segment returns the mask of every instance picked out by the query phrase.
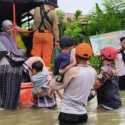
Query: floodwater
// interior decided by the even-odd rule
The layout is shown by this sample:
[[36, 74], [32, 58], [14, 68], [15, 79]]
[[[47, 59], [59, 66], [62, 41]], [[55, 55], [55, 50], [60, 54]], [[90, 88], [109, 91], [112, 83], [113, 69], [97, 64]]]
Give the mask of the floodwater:
[[[0, 125], [58, 125], [58, 121], [57, 119], [58, 113], [58, 109], [19, 109], [21, 110], [13, 111], [0, 111]], [[97, 112], [96, 109], [96, 99], [94, 99], [90, 102], [89, 103], [87, 109], [88, 107], [88, 113], [89, 117], [88, 122], [84, 125], [125, 125], [125, 92], [122, 92], [121, 94], [123, 106], [118, 110], [106, 112]]]

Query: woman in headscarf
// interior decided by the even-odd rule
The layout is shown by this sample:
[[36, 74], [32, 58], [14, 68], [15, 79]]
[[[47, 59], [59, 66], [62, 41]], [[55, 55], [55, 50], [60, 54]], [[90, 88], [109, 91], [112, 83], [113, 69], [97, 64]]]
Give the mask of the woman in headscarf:
[[[6, 56], [7, 53], [13, 53], [13, 54], [18, 56], [22, 56], [21, 52], [18, 49], [16, 45], [16, 43], [13, 38], [12, 22], [9, 20], [4, 20], [2, 23], [2, 28], [3, 32], [0, 33], [0, 44], [3, 45], [2, 51], [6, 51], [5, 56], [3, 55], [4, 56], [0, 59], [0, 63], [2, 59], [5, 58], [5, 60], [1, 63], [0, 64], [0, 107], [6, 109], [13, 109], [17, 108], [19, 94], [20, 88], [20, 83], [23, 82], [25, 75], [23, 71], [23, 69], [21, 65], [19, 66], [16, 65], [12, 66], [8, 60], [8, 58]], [[1, 51], [0, 53], [1, 55]], [[5, 62], [6, 60], [6, 64]]]
[[2, 28], [3, 32], [0, 33], [0, 40], [9, 52], [12, 52], [17, 55], [22, 55], [22, 54], [17, 47], [16, 42], [13, 37], [13, 25], [11, 21], [9, 20], [4, 20], [2, 23]]

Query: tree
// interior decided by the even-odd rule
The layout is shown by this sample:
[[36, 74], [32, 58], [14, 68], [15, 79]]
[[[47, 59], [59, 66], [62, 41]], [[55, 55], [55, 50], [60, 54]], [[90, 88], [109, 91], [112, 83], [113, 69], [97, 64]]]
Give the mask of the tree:
[[118, 30], [120, 30], [124, 29], [125, 25], [125, 21], [123, 24], [123, 19], [121, 19], [121, 15], [125, 17], [125, 14], [124, 14], [119, 10], [115, 8], [112, 4], [110, 0], [104, 0], [104, 8], [106, 8], [102, 11], [98, 4], [96, 4], [96, 11], [91, 14], [89, 20], [89, 24], [88, 24], [86, 32], [90, 35], [93, 35], [103, 33], [110, 32]]
[[75, 15], [75, 19], [78, 20], [78, 18], [82, 15], [82, 11], [78, 10], [76, 10]]
[[88, 39], [83, 32], [83, 27], [80, 21], [79, 17], [81, 16], [82, 12], [79, 10], [77, 10], [75, 14], [74, 13], [75, 17], [72, 21], [68, 22], [67, 22], [66, 26], [66, 30], [64, 31], [64, 35], [67, 36], [69, 36], [73, 38], [75, 42], [75, 44], [77, 44], [83, 41], [84, 40], [88, 40]]
[[[80, 21], [81, 11], [78, 10], [76, 11], [74, 20], [71, 21], [67, 23], [65, 28], [64, 35], [68, 35], [75, 38], [75, 42], [76, 40], [78, 43], [82, 41], [82, 39], [88, 39], [88, 36], [99, 34], [115, 31], [122, 30], [124, 30], [125, 24], [125, 10], [118, 9], [118, 6], [117, 7], [114, 5], [118, 4], [117, 5], [119, 4], [119, 1], [117, 0], [103, 0], [103, 4], [104, 8], [103, 11], [98, 4], [96, 4], [96, 8], [94, 12], [87, 16], [88, 21], [87, 22], [89, 23], [84, 24]], [[125, 0], [121, 0], [123, 4], [125, 3]], [[111, 2], [114, 1], [114, 3]], [[120, 9], [120, 6], [119, 7]]]

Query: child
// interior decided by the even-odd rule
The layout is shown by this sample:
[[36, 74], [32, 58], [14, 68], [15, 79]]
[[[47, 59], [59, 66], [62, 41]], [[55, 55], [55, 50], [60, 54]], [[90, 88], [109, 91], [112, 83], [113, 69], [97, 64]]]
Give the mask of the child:
[[114, 61], [116, 57], [117, 53], [116, 49], [115, 49], [111, 47], [107, 47], [101, 50], [102, 64], [101, 68], [100, 73], [98, 76], [98, 80], [100, 81], [100, 86], [98, 83], [98, 88], [96, 85], [97, 91], [97, 96], [98, 104], [98, 108], [105, 109], [105, 110], [109, 110], [118, 109], [121, 105], [121, 101], [119, 93], [118, 78], [115, 71]]
[[54, 75], [58, 75], [56, 81], [61, 82], [63, 81], [63, 77], [65, 72], [69, 70], [71, 67], [75, 66], [76, 62], [75, 55], [75, 49], [73, 48], [74, 42], [72, 38], [68, 37], [63, 37], [60, 42], [61, 52], [57, 57], [55, 62]]
[[32, 71], [31, 80], [33, 84], [33, 88], [32, 92], [33, 92], [34, 103], [37, 104], [38, 97], [41, 96], [45, 96], [49, 93], [47, 93], [48, 87], [47, 88], [48, 80], [48, 72], [45, 70], [43, 70], [43, 65], [41, 61], [37, 61], [33, 63], [32, 66]]

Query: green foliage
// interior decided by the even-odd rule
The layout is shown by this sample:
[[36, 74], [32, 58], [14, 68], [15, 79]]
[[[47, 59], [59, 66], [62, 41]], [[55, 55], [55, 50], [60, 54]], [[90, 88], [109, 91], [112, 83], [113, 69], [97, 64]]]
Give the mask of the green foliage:
[[82, 15], [82, 11], [80, 10], [76, 10], [75, 15], [74, 15], [76, 20], [78, 20], [79, 16], [81, 16]]
[[73, 21], [73, 22], [66, 26], [66, 31], [65, 29], [64, 35], [69, 36], [73, 38], [75, 42], [75, 44], [77, 44], [83, 41], [84, 40], [88, 40], [88, 39], [82, 32], [83, 30], [81, 25], [79, 21]]
[[89, 62], [95, 69], [99, 70], [101, 65], [101, 57], [99, 56], [92, 56], [89, 61]]
[[81, 14], [82, 14], [80, 10], [77, 10], [75, 14], [73, 19], [69, 19], [65, 26], [64, 36], [65, 35], [67, 35], [73, 37], [75, 39], [75, 43], [77, 44], [83, 41], [83, 40], [87, 40], [88, 41], [89, 36], [99, 34], [115, 31], [122, 30], [124, 30], [125, 24], [125, 9], [121, 9], [119, 8], [124, 6], [125, 8], [125, 1], [123, 0], [120, 1], [124, 1], [122, 5], [122, 6], [119, 3], [119, 0], [103, 0], [103, 9], [104, 7], [103, 11], [97, 3], [96, 6], [95, 11], [91, 13], [91, 14], [87, 16], [88, 20], [89, 21], [85, 24], [80, 20]]
[[103, 12], [97, 3], [96, 6], [96, 11], [91, 14], [89, 18], [89, 24], [88, 24], [86, 32], [90, 35], [100, 34], [103, 33], [115, 31], [124, 29], [125, 25], [125, 22], [122, 21], [125, 19], [125, 11], [123, 12], [122, 10], [122, 12], [114, 7], [111, 2], [110, 0], [104, 0], [104, 6], [105, 10]]
[[77, 10], [75, 14], [75, 18], [73, 20], [69, 20], [69, 22], [67, 22], [66, 26], [66, 30], [64, 31], [64, 35], [67, 36], [69, 36], [73, 38], [75, 42], [75, 44], [77, 44], [83, 41], [83, 40], [87, 40], [88, 42], [88, 37], [82, 32], [84, 32], [83, 27], [79, 19], [79, 18], [81, 15], [81, 11], [79, 10]]
[[[70, 36], [74, 38], [76, 43], [82, 42], [84, 40], [88, 40], [88, 36], [99, 34], [115, 31], [122, 30], [124, 30], [125, 24], [125, 11], [122, 11], [116, 8], [114, 4], [112, 4], [111, 0], [103, 0], [104, 10], [101, 9], [97, 3], [96, 6], [95, 11], [90, 14], [88, 18], [88, 23], [86, 25], [82, 25], [82, 23], [80, 19], [79, 18], [81, 15], [81, 11], [79, 10], [78, 9], [74, 15], [76, 17], [71, 21], [68, 22], [65, 27], [64, 35], [66, 35]], [[115, 1], [114, 2], [115, 4]]]
[[[81, 22], [80, 18], [79, 18], [81, 15], [81, 11], [77, 10], [75, 14], [74, 15], [75, 18], [73, 19], [69, 19], [65, 26], [64, 36], [65, 35], [70, 36], [74, 38], [76, 45], [84, 40], [90, 41], [88, 39], [89, 36], [99, 34], [115, 31], [122, 30], [124, 30], [125, 26], [125, 0], [103, 0], [103, 4], [104, 8], [103, 11], [97, 3], [96, 6], [95, 11], [91, 13], [91, 14], [87, 16], [88, 18], [88, 23], [85, 24]], [[101, 58], [98, 56], [92, 56], [94, 57], [90, 58], [90, 64], [97, 69], [101, 68], [100, 67], [101, 62]], [[122, 4], [120, 3], [119, 5], [119, 2], [122, 2]]]

